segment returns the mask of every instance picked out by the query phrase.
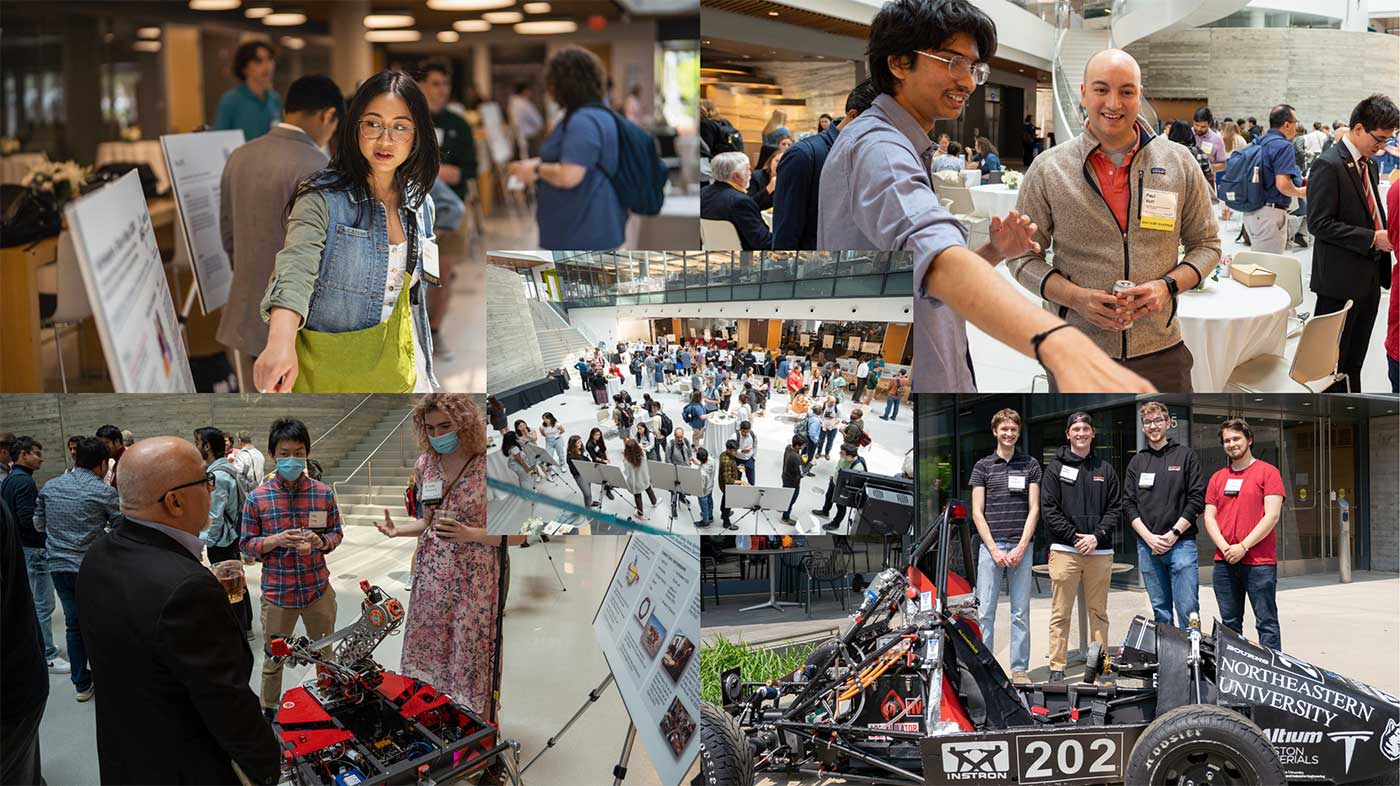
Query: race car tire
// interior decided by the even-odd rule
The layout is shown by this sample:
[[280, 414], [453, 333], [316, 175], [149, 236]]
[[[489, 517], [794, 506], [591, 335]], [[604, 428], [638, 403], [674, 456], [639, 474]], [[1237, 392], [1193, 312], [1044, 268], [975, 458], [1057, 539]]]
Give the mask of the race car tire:
[[1245, 716], [1225, 708], [1212, 705], [1193, 704], [1175, 708], [1160, 716], [1147, 727], [1137, 741], [1130, 756], [1125, 777], [1127, 783], [1156, 786], [1181, 779], [1182, 768], [1195, 768], [1200, 780], [1206, 780], [1206, 771], [1217, 766], [1233, 773], [1231, 782], [1259, 784], [1282, 784], [1286, 782], [1285, 774], [1274, 750], [1260, 728]]
[[699, 777], [691, 782], [697, 786], [754, 786], [754, 763], [749, 745], [737, 721], [721, 708], [706, 702], [700, 702], [700, 747], [699, 754], [700, 770]]

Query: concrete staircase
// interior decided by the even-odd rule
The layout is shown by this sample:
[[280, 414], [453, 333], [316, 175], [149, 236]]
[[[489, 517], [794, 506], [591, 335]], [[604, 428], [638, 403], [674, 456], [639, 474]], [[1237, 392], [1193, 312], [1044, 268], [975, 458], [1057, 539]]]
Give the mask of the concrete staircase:
[[590, 349], [589, 341], [577, 330], [564, 321], [549, 305], [535, 300], [529, 300], [529, 305], [542, 358], [545, 368], [570, 367], [582, 353]]
[[1059, 54], [1058, 60], [1063, 70], [1069, 92], [1077, 101], [1083, 79], [1084, 68], [1095, 53], [1110, 47], [1110, 31], [1106, 27], [1097, 29], [1083, 29], [1066, 31]]
[[323, 460], [323, 480], [335, 489], [344, 526], [372, 526], [383, 518], [383, 511], [386, 507], [397, 520], [404, 519], [403, 494], [420, 451], [414, 443], [411, 419], [404, 419], [410, 413], [406, 407], [382, 413], [371, 427], [362, 433], [358, 441], [338, 456]]

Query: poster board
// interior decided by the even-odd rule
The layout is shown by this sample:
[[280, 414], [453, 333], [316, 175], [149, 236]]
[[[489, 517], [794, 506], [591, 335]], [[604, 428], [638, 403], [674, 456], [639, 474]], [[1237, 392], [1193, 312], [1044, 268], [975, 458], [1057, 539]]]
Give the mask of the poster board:
[[882, 346], [882, 342], [863, 342], [861, 350], [863, 353], [872, 354], [879, 354]]
[[699, 752], [699, 634], [700, 627], [699, 570], [699, 539], [640, 534], [631, 536], [594, 620], [594, 634], [613, 674], [624, 703], [663, 786], [679, 786]]
[[809, 347], [811, 343], [811, 336], [807, 334], [801, 334], [799, 337], [800, 346], [805, 347]]
[[511, 137], [507, 134], [503, 112], [499, 104], [494, 102], [485, 102], [476, 107], [485, 133], [487, 147], [493, 162], [499, 166], [505, 164], [514, 158], [514, 145]]
[[848, 338], [847, 347], [848, 351], [859, 351], [861, 340], [859, 336], [853, 336]]
[[138, 174], [133, 169], [114, 183], [67, 204], [65, 215], [115, 392], [124, 393], [194, 393], [195, 388], [183, 338]]
[[245, 143], [242, 130], [227, 130], [160, 136], [160, 142], [170, 176], [179, 224], [177, 230], [182, 236], [194, 274], [194, 281], [202, 311], [205, 315], [227, 303], [232, 280], [232, 265], [223, 247], [220, 223], [221, 182], [223, 169], [232, 151]]
[[822, 347], [828, 349], [833, 348], [834, 336], [830, 334], [822, 336]]

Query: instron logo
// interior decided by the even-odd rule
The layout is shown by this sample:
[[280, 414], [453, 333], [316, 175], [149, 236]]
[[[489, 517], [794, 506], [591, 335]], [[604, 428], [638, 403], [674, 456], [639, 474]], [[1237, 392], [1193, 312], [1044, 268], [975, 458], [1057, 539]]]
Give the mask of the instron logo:
[[1003, 780], [1008, 777], [1010, 766], [1008, 743], [1004, 741], [946, 743], [942, 749], [942, 761], [944, 773], [949, 780], [969, 781], [980, 780]]

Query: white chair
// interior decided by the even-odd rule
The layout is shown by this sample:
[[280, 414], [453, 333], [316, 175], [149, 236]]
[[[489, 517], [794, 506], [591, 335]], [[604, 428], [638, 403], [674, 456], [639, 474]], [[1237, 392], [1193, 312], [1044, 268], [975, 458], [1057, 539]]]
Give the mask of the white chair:
[[1291, 317], [1296, 323], [1286, 335], [1290, 338], [1300, 333], [1309, 316], [1307, 312], [1299, 313], [1295, 310], [1303, 301], [1301, 261], [1289, 255], [1250, 251], [1241, 251], [1234, 255], [1232, 264], [1255, 264], [1272, 272], [1276, 275], [1275, 283], [1286, 291], [1290, 297], [1289, 305]]
[[[59, 237], [56, 263], [51, 266], [46, 266], [38, 271], [41, 281], [39, 289], [41, 293], [54, 293], [57, 303], [54, 313], [41, 320], [40, 328], [52, 328], [63, 392], [68, 393], [65, 364], [63, 358], [61, 328], [75, 326], [93, 314], [79, 266], [71, 232], [63, 231]], [[51, 290], [44, 280], [51, 276], [54, 283]]]
[[1349, 393], [1350, 381], [1345, 374], [1337, 373], [1339, 357], [1339, 343], [1346, 316], [1352, 306], [1352, 301], [1348, 300], [1344, 308], [1337, 312], [1313, 317], [1305, 324], [1292, 364], [1279, 355], [1262, 355], [1249, 360], [1236, 367], [1226, 385], [1227, 389], [1249, 392], [1304, 392], [1321, 393], [1338, 381], [1344, 382]]
[[702, 249], [707, 251], [712, 250], [720, 251], [727, 250], [738, 251], [743, 249], [737, 230], [731, 222], [723, 220], [700, 219], [700, 221], [700, 231], [702, 243]]
[[989, 234], [990, 218], [978, 211], [972, 199], [970, 188], [954, 185], [934, 179], [935, 194], [941, 200], [947, 200], [951, 202], [949, 209], [954, 215], [969, 231], [968, 248], [977, 248], [985, 242]]

